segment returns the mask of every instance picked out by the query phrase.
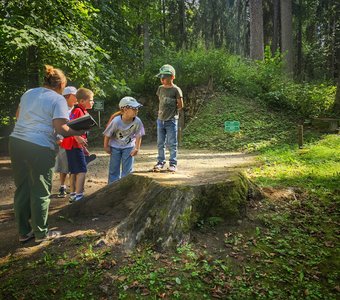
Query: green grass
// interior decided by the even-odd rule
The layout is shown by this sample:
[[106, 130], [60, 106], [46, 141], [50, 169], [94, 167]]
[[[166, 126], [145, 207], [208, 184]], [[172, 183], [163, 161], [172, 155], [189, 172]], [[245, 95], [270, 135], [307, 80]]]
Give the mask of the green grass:
[[[265, 163], [259, 168], [253, 169], [249, 175], [260, 185], [264, 187], [287, 189], [294, 190], [292, 196], [282, 200], [274, 198], [264, 203], [264, 209], [256, 216], [265, 229], [257, 244], [258, 252], [261, 263], [256, 267], [267, 272], [266, 283], [274, 287], [275, 281], [278, 289], [285, 290], [287, 283], [291, 284], [291, 291], [292, 299], [298, 299], [302, 297], [309, 299], [336, 299], [339, 294], [339, 280], [340, 260], [338, 232], [339, 228], [340, 180], [340, 135], [328, 135], [319, 141], [308, 145], [302, 150], [288, 146], [265, 151], [259, 158]], [[271, 269], [262, 264], [265, 259], [270, 260]], [[275, 277], [281, 277], [276, 283]]]
[[[265, 105], [256, 100], [242, 98], [232, 95], [218, 95], [211, 99], [197, 115], [187, 126], [184, 131], [184, 146], [190, 148], [199, 148], [219, 150], [234, 151], [238, 150], [250, 152], [263, 149], [271, 146], [296, 140], [296, 124], [284, 114], [279, 112], [268, 112]], [[224, 121], [240, 121], [240, 125], [241, 129], [239, 133], [226, 133], [224, 130]]]
[[306, 188], [311, 192], [317, 192], [327, 196], [328, 192], [337, 191], [340, 187], [340, 139], [338, 135], [330, 135], [324, 137], [322, 140], [306, 146], [302, 149], [288, 145], [284, 145], [279, 148], [268, 149], [260, 157], [263, 163], [261, 167], [253, 170], [252, 173], [258, 182], [263, 185], [278, 186], [283, 184], [287, 186], [293, 186]]
[[76, 240], [77, 244], [81, 244], [74, 252], [74, 249], [63, 252], [56, 247], [48, 249], [35, 258], [17, 258], [9, 260], [7, 263], [0, 265], [0, 299], [98, 299], [99, 296], [104, 296], [97, 287], [102, 281], [103, 268], [100, 266], [108, 253], [100, 251], [95, 253], [92, 248], [91, 244], [83, 239], [82, 241]]

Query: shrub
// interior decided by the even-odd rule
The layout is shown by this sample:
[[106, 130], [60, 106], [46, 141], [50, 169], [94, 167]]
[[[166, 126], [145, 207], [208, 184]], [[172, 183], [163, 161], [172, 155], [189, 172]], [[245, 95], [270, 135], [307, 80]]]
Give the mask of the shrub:
[[183, 89], [190, 89], [200, 86], [207, 85], [212, 83], [215, 89], [222, 90], [243, 96], [253, 98], [260, 98], [271, 107], [275, 109], [291, 109], [298, 115], [303, 117], [318, 116], [326, 113], [331, 107], [334, 101], [336, 88], [330, 84], [325, 84], [297, 83], [286, 77], [282, 71], [282, 58], [279, 52], [272, 56], [269, 46], [266, 47], [264, 60], [255, 62], [230, 54], [223, 50], [211, 50], [199, 49], [188, 51], [173, 52], [171, 51], [166, 52], [160, 57], [155, 57], [140, 76], [136, 76], [128, 80], [128, 84], [135, 92], [144, 94], [153, 95], [156, 88], [159, 83], [159, 79], [155, 77], [160, 67], [164, 64], [172, 64], [176, 70], [176, 83]]

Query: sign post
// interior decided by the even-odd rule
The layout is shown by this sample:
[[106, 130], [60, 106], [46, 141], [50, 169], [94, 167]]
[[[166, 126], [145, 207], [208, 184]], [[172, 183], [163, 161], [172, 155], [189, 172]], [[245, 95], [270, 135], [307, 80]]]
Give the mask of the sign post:
[[232, 133], [239, 132], [240, 130], [240, 122], [238, 121], [225, 121], [225, 122], [224, 126], [225, 132]]
[[101, 118], [100, 120], [101, 115], [101, 111], [104, 111], [104, 100], [95, 100], [93, 108], [96, 111], [98, 111], [98, 123], [100, 129], [101, 126]]

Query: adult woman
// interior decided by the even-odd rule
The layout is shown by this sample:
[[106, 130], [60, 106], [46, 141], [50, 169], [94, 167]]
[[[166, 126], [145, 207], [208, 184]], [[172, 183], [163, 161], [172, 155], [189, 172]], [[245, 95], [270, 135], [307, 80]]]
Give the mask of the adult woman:
[[80, 135], [84, 132], [73, 130], [66, 125], [68, 118], [68, 110], [66, 102], [61, 94], [66, 85], [67, 81], [63, 72], [48, 65], [45, 66], [44, 86], [31, 89], [24, 93], [20, 102], [17, 113], [17, 122], [11, 135], [9, 141], [9, 148], [16, 189], [14, 199], [14, 206], [15, 218], [18, 225], [20, 242], [25, 242], [35, 237], [35, 241], [39, 243], [46, 240], [52, 239], [59, 236], [60, 232], [49, 231], [47, 223], [50, 200], [49, 198], [52, 184], [53, 167], [55, 163], [55, 132], [64, 136]]

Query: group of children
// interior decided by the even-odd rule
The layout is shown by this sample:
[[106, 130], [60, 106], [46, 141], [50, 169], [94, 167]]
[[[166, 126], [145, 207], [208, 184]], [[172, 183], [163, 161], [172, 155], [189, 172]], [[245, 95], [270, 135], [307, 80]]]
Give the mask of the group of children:
[[[145, 133], [144, 127], [141, 119], [137, 116], [139, 108], [143, 106], [133, 97], [128, 96], [120, 99], [119, 106], [120, 110], [112, 115], [103, 133], [104, 137], [104, 149], [110, 156], [108, 183], [114, 182], [127, 175], [133, 171], [134, 158], [138, 153], [141, 147], [142, 137]], [[165, 156], [165, 146], [169, 148], [170, 155], [168, 171], [173, 172], [177, 171], [177, 149], [178, 143], [177, 139], [179, 110], [183, 109], [183, 97], [181, 89], [173, 82], [175, 78], [175, 69], [170, 65], [165, 65], [160, 68], [159, 72], [156, 76], [160, 78], [161, 84], [158, 88], [157, 94], [159, 101], [159, 107], [157, 123], [157, 141], [158, 153], [157, 162], [152, 170], [159, 173], [164, 167], [166, 163]], [[60, 173], [60, 187], [58, 197], [66, 197], [66, 192], [65, 178], [70, 174], [70, 202], [78, 201], [83, 199], [84, 186], [87, 169], [87, 163], [95, 158], [90, 156], [87, 150], [87, 133], [83, 134], [85, 135], [66, 137], [59, 136], [58, 140], [59, 150], [56, 162], [55, 171]], [[78, 118], [88, 113], [87, 110], [92, 108], [94, 103], [93, 98], [93, 92], [85, 88], [77, 89], [69, 86], [65, 88], [63, 94], [67, 102], [69, 108], [70, 120]]]

